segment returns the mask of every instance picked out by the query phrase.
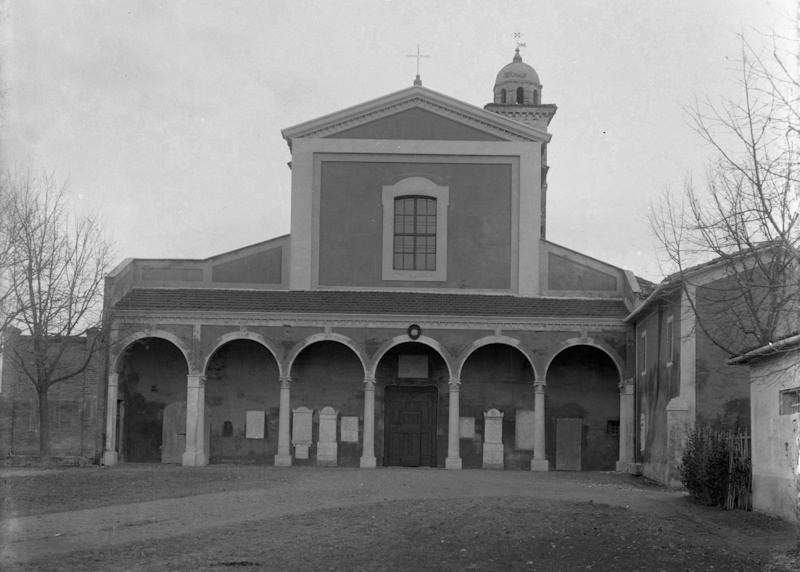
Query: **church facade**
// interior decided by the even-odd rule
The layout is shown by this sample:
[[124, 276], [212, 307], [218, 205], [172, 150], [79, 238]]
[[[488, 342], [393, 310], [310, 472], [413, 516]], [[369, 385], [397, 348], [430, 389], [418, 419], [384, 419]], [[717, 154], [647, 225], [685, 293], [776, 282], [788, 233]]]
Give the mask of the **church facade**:
[[106, 280], [106, 306], [114, 320], [115, 344], [109, 358], [104, 462], [169, 462], [192, 466], [223, 462], [364, 467], [413, 466], [539, 470], [625, 470], [634, 459], [633, 333], [625, 319], [641, 301], [640, 282], [629, 272], [546, 240], [547, 150], [555, 105], [542, 103], [542, 86], [535, 71], [517, 54], [498, 74], [491, 102], [481, 109], [423, 87], [418, 78], [410, 88], [283, 130], [291, 155], [291, 234], [203, 260], [126, 259]]

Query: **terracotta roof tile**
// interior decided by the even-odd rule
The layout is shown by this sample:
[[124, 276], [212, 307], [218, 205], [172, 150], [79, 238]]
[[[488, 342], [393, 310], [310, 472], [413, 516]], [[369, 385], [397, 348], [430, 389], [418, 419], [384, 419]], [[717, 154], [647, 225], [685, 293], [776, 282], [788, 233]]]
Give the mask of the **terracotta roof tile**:
[[544, 297], [523, 297], [502, 295], [400, 292], [394, 291], [295, 291], [204, 289], [154, 289], [134, 288], [116, 306], [119, 310], [149, 312], [153, 311], [184, 312], [258, 312], [283, 314], [314, 313], [379, 315], [383, 314], [406, 315], [410, 314], [460, 316], [600, 318], [622, 319], [629, 313], [621, 299], [564, 298]]

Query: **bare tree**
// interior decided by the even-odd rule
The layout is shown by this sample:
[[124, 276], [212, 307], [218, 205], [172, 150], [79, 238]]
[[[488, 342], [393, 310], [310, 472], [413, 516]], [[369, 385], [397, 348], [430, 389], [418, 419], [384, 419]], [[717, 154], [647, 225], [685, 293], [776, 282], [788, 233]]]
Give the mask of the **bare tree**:
[[[741, 56], [735, 67], [739, 87], [738, 96], [714, 103], [709, 99], [696, 99], [687, 112], [688, 124], [714, 152], [715, 159], [707, 165], [702, 184], [690, 177], [685, 181], [680, 197], [666, 190], [650, 216], [650, 225], [675, 273], [673, 278], [696, 296], [687, 296], [697, 317], [697, 324], [714, 343], [732, 357], [746, 350], [767, 345], [796, 332], [800, 324], [800, 204], [799, 169], [800, 84], [790, 64], [795, 56], [794, 43], [772, 36], [757, 49], [743, 37]], [[717, 279], [708, 284], [706, 269], [715, 269]], [[714, 311], [698, 311], [701, 302]]]
[[[48, 407], [48, 390], [55, 384], [85, 372], [95, 355], [103, 349], [102, 314], [102, 299], [104, 279], [109, 270], [113, 255], [110, 242], [103, 235], [101, 223], [97, 213], [73, 217], [68, 210], [67, 184], [45, 173], [37, 175], [5, 173], [0, 184], [0, 191], [5, 201], [2, 222], [6, 245], [3, 271], [5, 278], [3, 296], [7, 326], [13, 327], [13, 334], [6, 337], [5, 358], [33, 384], [38, 394], [39, 412], [40, 453], [43, 464], [49, 464], [51, 457]], [[79, 363], [67, 358], [78, 343], [87, 346]]]

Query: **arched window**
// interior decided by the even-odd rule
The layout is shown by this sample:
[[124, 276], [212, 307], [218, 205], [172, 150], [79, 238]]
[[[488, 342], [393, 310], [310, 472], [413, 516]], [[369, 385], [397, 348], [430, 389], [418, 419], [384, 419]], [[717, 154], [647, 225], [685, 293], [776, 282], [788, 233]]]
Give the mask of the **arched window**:
[[501, 103], [505, 104], [506, 103], [507, 95], [506, 89], [502, 89], [501, 92]]
[[447, 280], [447, 219], [449, 200], [449, 187], [438, 185], [426, 177], [410, 176], [392, 185], [383, 185], [381, 202], [383, 209], [382, 280], [443, 281]]
[[539, 94], [538, 90], [534, 90], [533, 95], [533, 104], [535, 105], [539, 105], [540, 103]]
[[518, 87], [516, 93], [516, 99], [518, 104], [520, 104], [524, 103], [524, 92], [522, 87]]
[[394, 232], [393, 265], [394, 270], [436, 270], [436, 255], [437, 203], [436, 199], [422, 196], [404, 196], [394, 199]]

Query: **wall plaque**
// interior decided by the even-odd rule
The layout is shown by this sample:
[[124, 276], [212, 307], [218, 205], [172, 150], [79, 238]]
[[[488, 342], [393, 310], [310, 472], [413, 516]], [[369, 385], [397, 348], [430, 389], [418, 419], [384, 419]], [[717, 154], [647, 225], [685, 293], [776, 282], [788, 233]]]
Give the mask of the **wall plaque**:
[[264, 439], [265, 435], [265, 411], [246, 411], [246, 433], [245, 437], [248, 439]]
[[428, 379], [428, 355], [400, 355], [398, 358], [398, 378], [409, 378]]

